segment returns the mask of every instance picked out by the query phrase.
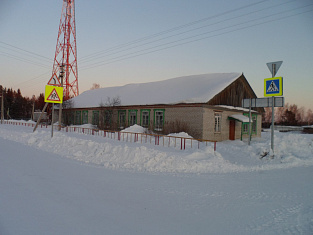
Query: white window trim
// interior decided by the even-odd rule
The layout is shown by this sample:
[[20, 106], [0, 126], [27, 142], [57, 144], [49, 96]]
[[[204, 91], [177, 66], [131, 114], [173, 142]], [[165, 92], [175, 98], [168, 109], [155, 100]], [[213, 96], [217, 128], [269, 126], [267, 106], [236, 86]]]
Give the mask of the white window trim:
[[222, 112], [215, 112], [214, 115], [214, 133], [221, 133], [221, 126]]

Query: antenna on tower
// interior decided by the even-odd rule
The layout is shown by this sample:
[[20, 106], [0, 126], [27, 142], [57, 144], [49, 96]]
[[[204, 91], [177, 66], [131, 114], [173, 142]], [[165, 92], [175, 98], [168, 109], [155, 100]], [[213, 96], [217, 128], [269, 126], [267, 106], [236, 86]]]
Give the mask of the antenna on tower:
[[76, 37], [75, 10], [74, 0], [63, 0], [63, 5], [58, 34], [52, 74], [51, 78], [48, 82], [48, 85], [59, 86], [63, 86], [64, 100], [67, 100], [78, 95], [79, 95], [78, 82], [77, 58]]

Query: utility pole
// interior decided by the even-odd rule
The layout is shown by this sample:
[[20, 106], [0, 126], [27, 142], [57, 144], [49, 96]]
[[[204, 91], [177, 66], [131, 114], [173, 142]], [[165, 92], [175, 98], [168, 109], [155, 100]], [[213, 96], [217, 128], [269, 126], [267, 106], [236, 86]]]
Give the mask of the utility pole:
[[[60, 103], [59, 106], [59, 125], [58, 129], [59, 131], [61, 130], [62, 120], [62, 103]], [[61, 81], [61, 85], [63, 88], [63, 84], [64, 68], [64, 64], [61, 64], [60, 68], [61, 67], [59, 76]]]
[[33, 102], [32, 109], [32, 111], [31, 120], [34, 121], [34, 110], [35, 102]]
[[4, 118], [4, 98], [3, 89], [1, 85], [1, 95], [0, 93], [1, 97], [1, 124], [3, 124]]

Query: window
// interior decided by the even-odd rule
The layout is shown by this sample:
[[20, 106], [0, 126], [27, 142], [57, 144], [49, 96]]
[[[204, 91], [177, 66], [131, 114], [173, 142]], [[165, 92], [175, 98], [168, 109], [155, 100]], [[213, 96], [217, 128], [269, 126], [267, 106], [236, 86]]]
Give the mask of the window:
[[149, 127], [150, 121], [150, 110], [141, 110], [141, 126], [146, 127], [146, 128]]
[[65, 119], [65, 123], [68, 123], [66, 124], [71, 125], [75, 123], [74, 120], [75, 122], [75, 112], [73, 112], [69, 111], [71, 112], [66, 112], [64, 117]]
[[76, 111], [75, 116], [75, 124], [77, 125], [81, 125], [81, 111]]
[[[252, 127], [251, 133], [253, 134], [257, 134], [257, 114], [251, 114], [252, 123], [251, 124], [251, 129]], [[248, 130], [249, 126], [248, 128], [249, 124], [247, 123], [245, 124], [243, 124], [243, 133], [248, 133], [249, 131], [248, 132], [249, 128]], [[249, 117], [249, 114], [248, 113], [244, 113], [245, 116]]]
[[161, 131], [163, 130], [164, 122], [164, 110], [154, 110], [154, 119], [155, 123], [154, 121], [155, 130], [157, 131]]
[[131, 126], [137, 124], [137, 110], [129, 110], [129, 125]]
[[221, 132], [221, 118], [222, 116], [220, 112], [215, 112], [215, 121], [214, 132]]
[[105, 110], [104, 116], [104, 120], [105, 128], [110, 128], [111, 126], [112, 112], [113, 114], [112, 110]]
[[92, 123], [93, 125], [97, 125], [98, 127], [99, 123], [99, 111], [93, 111], [93, 116]]
[[257, 116], [256, 115], [252, 115], [252, 133], [256, 134], [257, 132]]
[[121, 110], [119, 111], [118, 112], [118, 118], [119, 118], [118, 120], [119, 126], [121, 129], [125, 127], [126, 119], [126, 112], [125, 110]]
[[87, 124], [88, 122], [88, 110], [84, 111], [82, 113], [82, 124]]

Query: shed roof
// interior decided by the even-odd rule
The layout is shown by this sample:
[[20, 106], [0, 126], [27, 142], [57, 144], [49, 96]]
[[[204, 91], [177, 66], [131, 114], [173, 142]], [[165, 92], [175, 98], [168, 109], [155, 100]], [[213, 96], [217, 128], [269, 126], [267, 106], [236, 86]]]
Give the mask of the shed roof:
[[244, 123], [246, 123], [253, 122], [249, 120], [249, 117], [239, 114], [235, 114], [228, 116], [232, 119], [234, 119]]
[[80, 95], [72, 99], [73, 103], [73, 108], [99, 107], [101, 103], [105, 104], [109, 98], [119, 97], [123, 106], [132, 105], [143, 105], [166, 104], [191, 103], [206, 103], [225, 88], [241, 76], [241, 73], [213, 73], [209, 74], [205, 74], [179, 77], [161, 81], [137, 84], [130, 84], [122, 86], [102, 88], [98, 89], [85, 91]]

